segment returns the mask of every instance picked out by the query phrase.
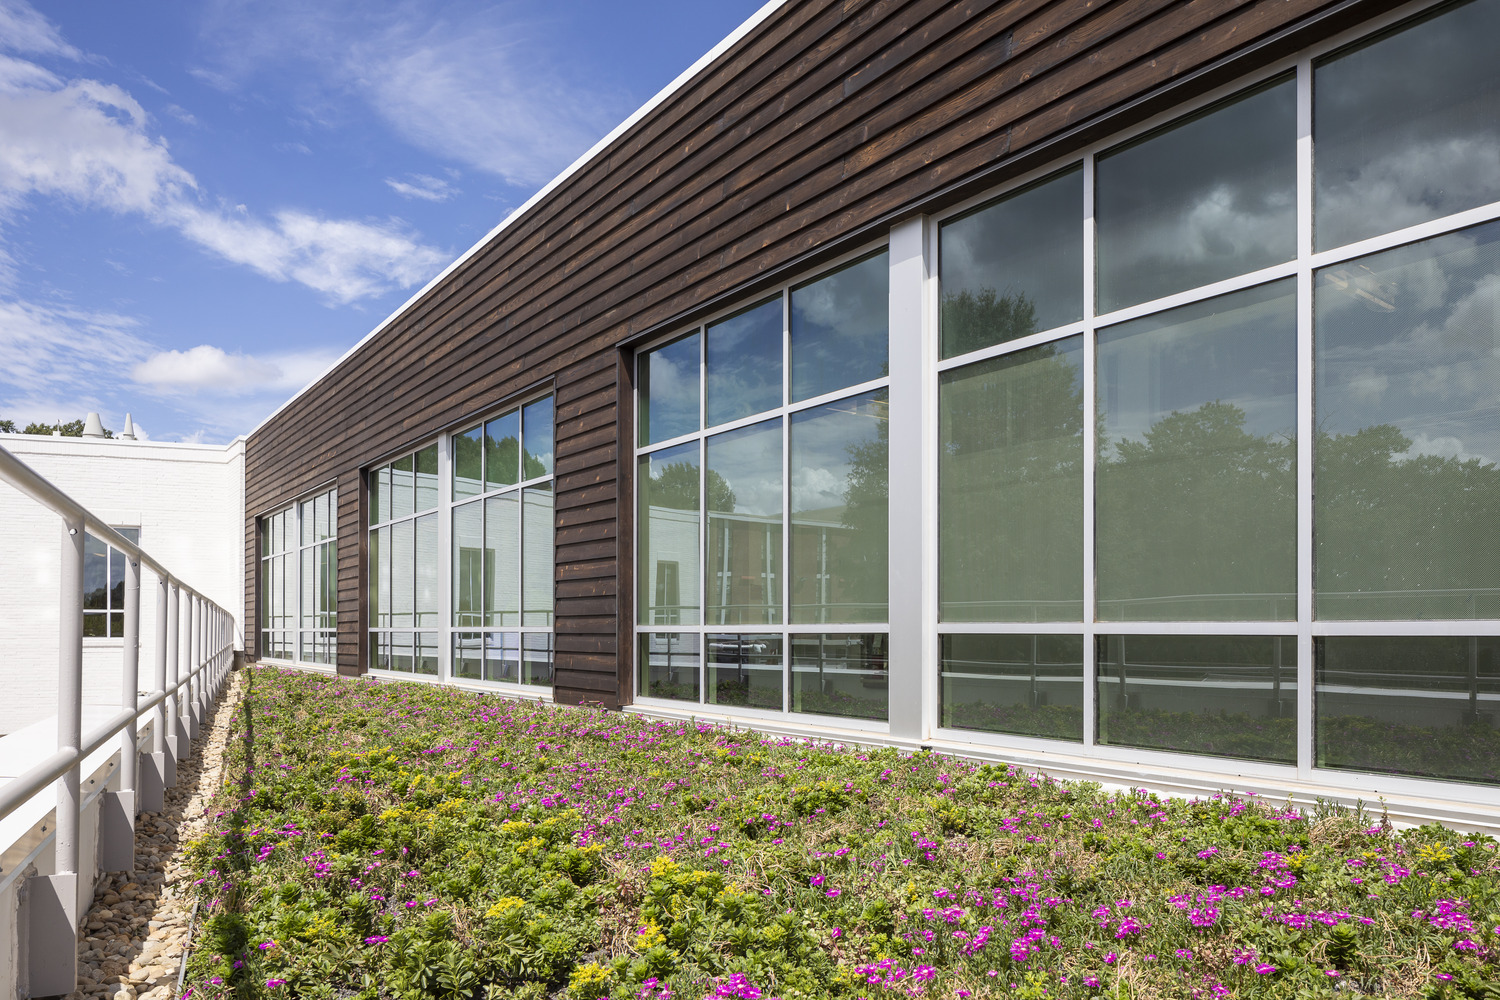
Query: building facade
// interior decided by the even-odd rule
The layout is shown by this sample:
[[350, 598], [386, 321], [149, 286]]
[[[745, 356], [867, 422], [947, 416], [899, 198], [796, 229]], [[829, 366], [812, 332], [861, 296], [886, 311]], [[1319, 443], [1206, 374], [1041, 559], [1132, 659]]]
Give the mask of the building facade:
[[1441, 5], [1340, 0], [965, 3], [773, 2], [452, 266], [251, 435], [246, 446], [245, 568], [251, 654], [667, 715], [717, 716], [788, 733], [957, 749], [1104, 780], [1393, 800], [1406, 818], [1500, 817], [1500, 141], [1500, 71], [1485, 42], [1500, 33], [1500, 0]]

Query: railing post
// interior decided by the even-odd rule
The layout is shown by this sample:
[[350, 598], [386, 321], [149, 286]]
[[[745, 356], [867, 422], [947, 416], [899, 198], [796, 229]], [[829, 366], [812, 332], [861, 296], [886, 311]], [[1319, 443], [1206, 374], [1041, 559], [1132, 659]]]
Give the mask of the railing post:
[[[182, 605], [180, 612], [180, 626], [182, 630], [178, 674], [174, 679], [174, 684], [183, 681], [191, 671], [191, 604], [193, 597], [190, 591], [183, 589], [180, 593], [179, 598]], [[173, 725], [178, 740], [179, 760], [186, 758], [190, 753], [190, 735], [184, 722], [186, 710], [187, 693], [189, 689], [186, 685], [178, 690], [174, 704]]]
[[[181, 589], [175, 581], [170, 586], [167, 633], [168, 638], [167, 671], [163, 690], [168, 691], [177, 683], [180, 665], [180, 620]], [[176, 783], [176, 764], [183, 756], [178, 730], [176, 693], [171, 693], [165, 699], [166, 710], [164, 722], [167, 744], [167, 751], [171, 764], [168, 776], [167, 787], [173, 787]]]
[[[133, 717], [125, 726], [120, 737], [119, 788], [114, 791], [106, 791], [100, 800], [99, 835], [101, 868], [107, 871], [128, 871], [134, 869], [134, 839], [138, 777], [137, 723]], [[132, 555], [126, 555], [124, 633], [121, 705], [123, 709], [134, 711], [138, 703], [140, 591], [140, 560]]]
[[[168, 784], [167, 711], [165, 703], [158, 703], [152, 713], [152, 745], [148, 765], [143, 771], [140, 789], [140, 808], [142, 812], [158, 813], [164, 810], [164, 791]], [[168, 604], [170, 596], [170, 584], [165, 576], [158, 572], [155, 607], [155, 626], [152, 693], [164, 691], [166, 686], [168, 649]]]
[[57, 794], [53, 874], [31, 878], [28, 884], [28, 930], [27, 965], [31, 994], [40, 996], [70, 993], [77, 987], [76, 931], [79, 906], [80, 775], [82, 672], [82, 606], [85, 552], [85, 525], [81, 515], [63, 515], [59, 606], [60, 622], [60, 647], [57, 698], [57, 749], [72, 750], [75, 758], [71, 768], [56, 782]]
[[[192, 655], [190, 661], [190, 671], [197, 671], [203, 661], [202, 599], [192, 594], [190, 622]], [[186, 723], [190, 739], [197, 739], [199, 732], [199, 711], [198, 698], [200, 687], [199, 675], [194, 675], [188, 685], [188, 695], [186, 699]]]

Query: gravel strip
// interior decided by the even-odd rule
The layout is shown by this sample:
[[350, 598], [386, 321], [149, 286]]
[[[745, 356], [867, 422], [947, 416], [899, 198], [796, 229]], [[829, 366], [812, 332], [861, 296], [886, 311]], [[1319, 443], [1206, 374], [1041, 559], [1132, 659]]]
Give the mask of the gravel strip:
[[206, 807], [222, 782], [223, 750], [241, 691], [240, 675], [232, 673], [227, 689], [203, 724], [190, 757], [177, 763], [177, 785], [166, 791], [164, 812], [141, 814], [137, 821], [134, 871], [108, 874], [100, 884], [78, 939], [79, 987], [67, 1000], [107, 997], [117, 1000], [165, 1000], [176, 995], [178, 973], [187, 944], [192, 903], [187, 869], [180, 856], [180, 845], [200, 834], [207, 824]]

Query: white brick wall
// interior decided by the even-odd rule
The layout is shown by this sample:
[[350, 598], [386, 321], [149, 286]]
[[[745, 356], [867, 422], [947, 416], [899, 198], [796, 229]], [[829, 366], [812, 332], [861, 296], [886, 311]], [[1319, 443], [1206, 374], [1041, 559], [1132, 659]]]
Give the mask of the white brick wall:
[[[237, 616], [236, 645], [242, 649], [244, 592], [244, 440], [213, 446], [0, 434], [0, 444], [109, 524], [140, 527], [140, 544], [177, 576]], [[55, 713], [61, 523], [57, 515], [0, 481], [0, 735]], [[84, 702], [119, 706], [121, 696], [121, 639], [84, 639]], [[141, 691], [151, 687], [155, 641], [155, 576], [143, 570], [141, 617]]]

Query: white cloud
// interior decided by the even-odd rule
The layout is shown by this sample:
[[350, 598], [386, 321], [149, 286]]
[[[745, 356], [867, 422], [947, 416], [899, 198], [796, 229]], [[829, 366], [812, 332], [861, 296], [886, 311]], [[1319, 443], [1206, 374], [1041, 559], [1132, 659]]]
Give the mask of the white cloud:
[[0, 48], [15, 52], [43, 55], [52, 55], [74, 60], [82, 58], [79, 51], [64, 41], [54, 26], [27, 4], [8, 0], [0, 0]]
[[283, 393], [301, 388], [335, 361], [335, 356], [326, 352], [293, 353], [259, 358], [241, 353], [229, 353], [218, 347], [205, 344], [184, 351], [172, 350], [157, 352], [131, 367], [131, 378], [163, 395], [193, 394], [207, 390], [230, 396], [242, 396], [268, 392]]
[[206, 35], [219, 49], [217, 64], [199, 71], [200, 78], [227, 90], [239, 90], [257, 73], [284, 70], [283, 63], [311, 64], [328, 95], [356, 94], [407, 141], [438, 156], [462, 162], [520, 186], [539, 187], [576, 158], [631, 109], [623, 95], [600, 94], [557, 67], [535, 27], [518, 21], [505, 6], [461, 1], [439, 5], [431, 0], [416, 0], [379, 9], [351, 2], [310, 4], [281, 0], [250, 4], [241, 0], [218, 0], [208, 8]]
[[461, 192], [446, 181], [429, 175], [421, 174], [410, 174], [405, 181], [386, 177], [385, 183], [403, 197], [436, 202], [446, 201]]
[[[148, 133], [149, 115], [133, 97], [117, 86], [86, 79], [64, 80], [35, 65], [0, 56], [0, 220], [33, 198], [60, 198], [82, 207], [143, 216], [157, 224], [171, 228], [225, 260], [250, 267], [273, 280], [298, 282], [341, 304], [420, 283], [441, 268], [449, 256], [424, 244], [396, 220], [369, 221], [325, 219], [304, 211], [281, 209], [267, 221], [242, 210], [204, 206], [194, 175], [175, 162], [165, 141]], [[9, 270], [9, 260], [0, 247], [0, 278]], [[34, 33], [33, 48], [47, 43], [47, 36]]]

